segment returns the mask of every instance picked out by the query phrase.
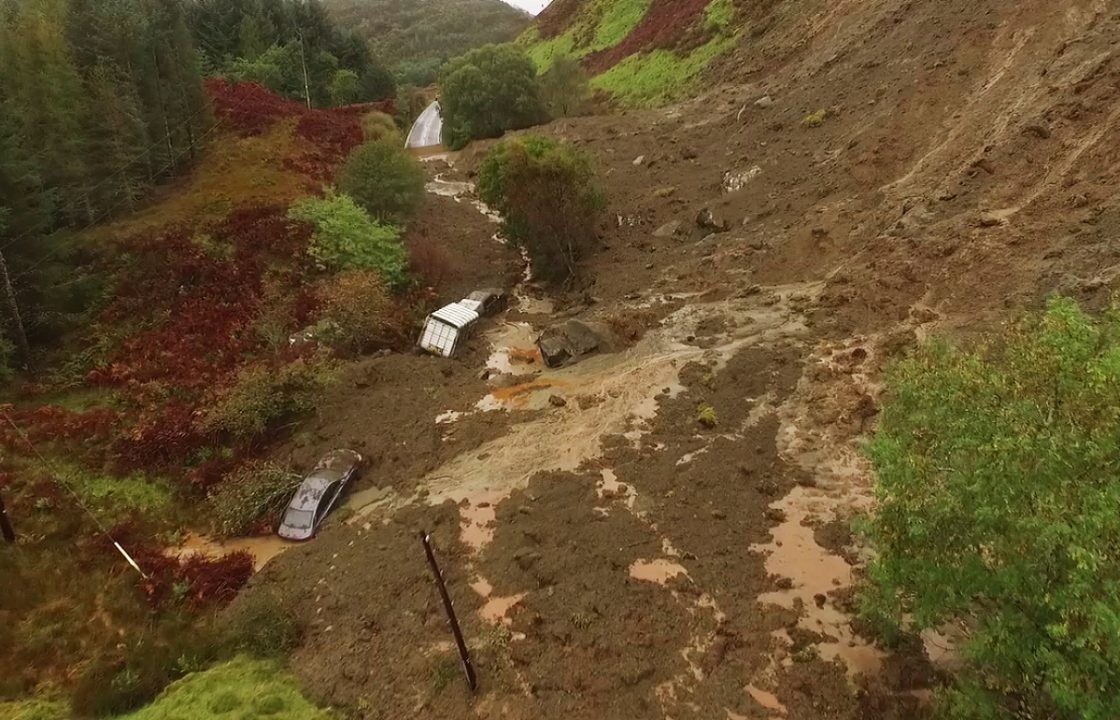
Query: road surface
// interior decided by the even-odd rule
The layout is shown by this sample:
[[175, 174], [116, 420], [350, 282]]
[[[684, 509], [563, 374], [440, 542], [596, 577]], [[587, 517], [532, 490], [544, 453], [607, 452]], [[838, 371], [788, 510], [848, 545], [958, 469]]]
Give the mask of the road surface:
[[437, 146], [441, 144], [442, 120], [439, 103], [437, 101], [430, 104], [419, 116], [410, 130], [406, 143], [406, 148], [423, 148]]

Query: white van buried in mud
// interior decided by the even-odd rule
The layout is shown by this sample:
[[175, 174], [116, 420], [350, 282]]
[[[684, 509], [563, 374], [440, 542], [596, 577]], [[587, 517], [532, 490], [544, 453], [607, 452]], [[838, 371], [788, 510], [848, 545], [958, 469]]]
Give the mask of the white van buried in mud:
[[481, 317], [479, 312], [470, 306], [457, 302], [442, 307], [428, 316], [419, 340], [419, 347], [425, 351], [438, 356], [451, 358]]

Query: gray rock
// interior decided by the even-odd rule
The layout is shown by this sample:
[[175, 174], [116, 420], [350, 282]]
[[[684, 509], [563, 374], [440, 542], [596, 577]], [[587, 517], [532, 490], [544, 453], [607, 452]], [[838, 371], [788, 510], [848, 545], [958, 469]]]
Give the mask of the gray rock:
[[997, 214], [990, 212], [982, 212], [978, 218], [978, 222], [981, 227], [993, 227], [1001, 225], [1003, 221]]
[[551, 326], [543, 331], [537, 343], [545, 363], [551, 369], [575, 362], [590, 354], [609, 349], [610, 343], [610, 332], [605, 326], [595, 325], [572, 319]]
[[640, 155], [634, 159], [632, 164], [635, 166], [642, 166], [645, 161], [645, 155]]
[[710, 207], [703, 207], [696, 216], [696, 224], [699, 228], [715, 232], [727, 232], [730, 228], [730, 223], [721, 215]]
[[764, 95], [755, 101], [754, 105], [759, 108], [763, 108], [764, 109], [772, 106], [774, 103], [773, 99], [768, 95]]
[[653, 232], [654, 237], [664, 238], [671, 237], [677, 234], [681, 225], [681, 221], [670, 221]]

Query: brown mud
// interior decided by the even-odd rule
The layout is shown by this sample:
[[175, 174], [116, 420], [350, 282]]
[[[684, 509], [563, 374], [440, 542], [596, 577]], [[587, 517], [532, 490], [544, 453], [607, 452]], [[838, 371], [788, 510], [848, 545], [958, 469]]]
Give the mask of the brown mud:
[[[952, 628], [900, 652], [887, 652], [852, 626], [853, 594], [866, 553], [849, 529], [852, 518], [871, 509], [871, 474], [858, 445], [875, 428], [885, 366], [933, 331], [961, 338], [987, 329], [1059, 290], [1095, 308], [1108, 301], [1120, 276], [1120, 207], [1115, 156], [1120, 100], [1115, 90], [1117, 13], [1105, 2], [808, 2], [784, 12], [759, 9], [759, 33], [719, 69], [726, 84], [701, 100], [666, 109], [558, 121], [538, 130], [581, 146], [593, 156], [610, 197], [599, 249], [585, 262], [577, 288], [550, 296], [524, 280], [516, 252], [494, 240], [497, 227], [472, 200], [471, 173], [488, 144], [429, 161], [432, 214], [409, 233], [447, 245], [461, 276], [448, 298], [482, 282], [516, 287], [517, 304], [486, 324], [454, 361], [403, 355], [363, 360], [321, 411], [319, 423], [282, 452], [306, 464], [325, 448], [352, 444], [374, 459], [363, 485], [321, 537], [271, 560], [247, 591], [279, 591], [313, 627], [292, 663], [311, 695], [365, 718], [921, 718], [938, 675], [928, 660], [952, 660]], [[571, 317], [607, 323], [621, 340], [618, 350], [560, 370], [543, 369], [531, 343], [544, 324]], [[431, 530], [482, 681], [477, 695], [466, 692], [416, 534]], [[702, 228], [696, 218], [704, 207], [720, 222]], [[818, 128], [802, 120], [822, 108], [828, 116]]]

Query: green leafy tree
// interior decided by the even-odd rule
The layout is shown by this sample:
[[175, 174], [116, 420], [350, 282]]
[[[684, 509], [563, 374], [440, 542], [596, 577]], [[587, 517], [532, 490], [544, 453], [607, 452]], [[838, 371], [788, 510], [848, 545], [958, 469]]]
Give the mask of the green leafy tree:
[[459, 149], [473, 139], [498, 137], [507, 130], [529, 127], [546, 120], [546, 113], [540, 98], [535, 64], [523, 51], [511, 45], [489, 45], [472, 51], [452, 61], [444, 68], [439, 84], [444, 126], [443, 133], [444, 141], [451, 149]]
[[484, 160], [479, 176], [479, 190], [482, 200], [498, 210], [503, 215], [503, 230], [509, 239], [528, 250], [534, 275], [551, 280], [563, 280], [575, 276], [579, 259], [593, 247], [597, 239], [596, 226], [606, 202], [589, 158], [574, 147], [545, 138], [530, 136], [504, 141], [493, 148]]
[[341, 69], [336, 72], [330, 83], [329, 93], [331, 104], [335, 106], [349, 105], [360, 101], [362, 94], [362, 90], [360, 78], [353, 70]]
[[322, 269], [337, 272], [351, 270], [372, 270], [379, 273], [387, 285], [399, 287], [407, 281], [407, 254], [396, 227], [375, 221], [347, 195], [330, 194], [323, 198], [308, 198], [294, 204], [289, 217], [314, 224], [314, 236], [309, 252]]
[[579, 61], [569, 56], [561, 56], [556, 58], [551, 66], [540, 78], [540, 94], [545, 108], [549, 115], [554, 118], [571, 116], [581, 111], [590, 97], [590, 86], [588, 76]]
[[364, 143], [353, 151], [341, 169], [338, 180], [339, 189], [351, 197], [375, 218], [382, 222], [400, 224], [412, 216], [424, 193], [424, 173], [418, 162], [398, 143], [391, 136], [382, 139]]
[[1114, 308], [1094, 319], [1069, 299], [1052, 299], [1044, 312], [970, 350], [955, 350], [935, 342], [896, 367], [889, 377], [890, 397], [869, 452], [878, 474], [878, 508], [867, 529], [879, 555], [870, 568], [871, 585], [864, 599], [864, 613], [890, 628], [925, 629], [959, 618], [970, 628], [962, 652], [968, 662], [956, 688], [942, 694], [940, 708], [944, 717], [975, 719], [1033, 717], [1103, 720], [1120, 717], [1120, 432], [1120, 309]]

